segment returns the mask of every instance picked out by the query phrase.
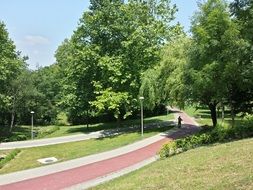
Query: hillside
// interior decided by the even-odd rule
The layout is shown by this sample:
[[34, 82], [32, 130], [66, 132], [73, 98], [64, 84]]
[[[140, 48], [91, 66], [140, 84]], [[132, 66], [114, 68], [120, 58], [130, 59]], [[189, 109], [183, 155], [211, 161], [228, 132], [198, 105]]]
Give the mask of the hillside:
[[194, 149], [167, 159], [158, 161], [150, 165], [139, 170], [102, 185], [96, 187], [91, 189], [125, 189], [123, 190], [132, 189], [188, 189], [233, 189], [253, 189], [253, 164], [252, 160], [253, 150], [253, 138], [249, 139], [228, 143], [202, 147]]

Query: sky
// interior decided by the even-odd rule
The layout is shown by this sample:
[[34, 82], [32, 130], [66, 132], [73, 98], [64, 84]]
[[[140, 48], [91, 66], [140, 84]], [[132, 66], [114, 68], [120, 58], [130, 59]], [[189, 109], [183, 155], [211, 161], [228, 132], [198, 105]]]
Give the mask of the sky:
[[[49, 66], [55, 62], [54, 54], [58, 47], [66, 38], [70, 38], [77, 26], [83, 12], [89, 8], [89, 0], [0, 0], [0, 21], [4, 22], [10, 37], [14, 42], [18, 51], [21, 51], [23, 56], [28, 56], [29, 60], [27, 61], [29, 68], [33, 70], [39, 67]], [[178, 21], [185, 27], [185, 31], [189, 31], [190, 25], [190, 18], [197, 9], [197, 0], [172, 0], [172, 4], [176, 4], [179, 10], [176, 15], [176, 21]]]

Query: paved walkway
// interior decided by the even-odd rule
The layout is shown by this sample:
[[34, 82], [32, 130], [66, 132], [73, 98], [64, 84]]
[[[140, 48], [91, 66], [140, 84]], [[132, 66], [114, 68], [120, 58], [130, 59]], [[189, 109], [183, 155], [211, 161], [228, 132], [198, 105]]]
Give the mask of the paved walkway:
[[[132, 166], [150, 159], [155, 156], [165, 142], [197, 132], [199, 129], [191, 118], [184, 113], [178, 112], [177, 114], [181, 116], [183, 120], [183, 125], [181, 129], [174, 129], [166, 133], [160, 134], [155, 136], [127, 146], [110, 151], [82, 158], [47, 166], [13, 173], [4, 175], [0, 175], [0, 189], [7, 190], [11, 189], [12, 190], [17, 189], [21, 190], [25, 189], [40, 190], [44, 189], [51, 190], [68, 188], [71, 189], [84, 189], [88, 187], [96, 185], [101, 177], [113, 175], [116, 172], [124, 170]], [[94, 184], [90, 182], [94, 180]]]
[[[139, 127], [132, 127], [130, 128], [121, 128], [102, 130], [85, 134], [79, 134], [66, 136], [60, 137], [49, 138], [30, 140], [22, 141], [8, 142], [4, 143], [0, 143], [0, 150], [4, 150], [22, 148], [27, 148], [44, 146], [58, 144], [66, 143], [70, 142], [74, 142], [104, 137], [109, 136], [119, 135], [120, 134], [130, 130], [134, 130], [132, 131], [138, 130]], [[161, 122], [158, 124], [163, 125], [171, 125], [171, 122], [165, 121], [167, 122]], [[154, 124], [146, 124], [146, 127], [153, 127]]]

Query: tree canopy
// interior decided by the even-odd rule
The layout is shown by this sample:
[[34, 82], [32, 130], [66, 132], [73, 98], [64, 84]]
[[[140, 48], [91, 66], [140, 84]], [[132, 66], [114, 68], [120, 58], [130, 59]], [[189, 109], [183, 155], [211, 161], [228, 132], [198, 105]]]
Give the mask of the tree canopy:
[[[170, 1], [129, 1], [126, 3], [118, 0], [112, 1], [91, 1], [91, 6], [89, 11], [84, 12], [77, 29], [74, 33], [69, 42], [64, 44], [57, 52], [70, 48], [71, 54], [61, 58], [57, 55], [57, 63], [62, 64], [65, 60], [69, 60], [65, 70], [68, 72], [66, 83], [71, 84], [67, 88], [71, 89], [67, 96], [72, 98], [72, 108], [77, 107], [74, 105], [79, 105], [78, 114], [82, 116], [84, 110], [95, 109], [100, 112], [106, 111], [111, 112], [117, 119], [130, 115], [132, 111], [136, 109], [137, 103], [137, 99], [141, 82], [140, 78], [143, 72], [157, 63], [160, 59], [159, 54], [160, 48], [172, 37], [171, 32], [173, 27], [168, 23], [173, 19], [176, 8], [170, 5]], [[63, 48], [67, 43], [68, 45]]]

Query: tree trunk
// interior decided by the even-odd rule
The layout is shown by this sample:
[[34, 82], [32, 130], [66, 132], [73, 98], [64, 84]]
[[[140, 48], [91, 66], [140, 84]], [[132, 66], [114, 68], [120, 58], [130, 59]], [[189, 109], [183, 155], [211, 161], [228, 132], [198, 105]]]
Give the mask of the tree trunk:
[[215, 103], [211, 103], [208, 105], [211, 112], [211, 116], [213, 125], [215, 127], [217, 124], [217, 119], [216, 104]]
[[121, 124], [121, 121], [120, 114], [117, 118], [117, 127], [119, 128]]
[[11, 121], [9, 133], [10, 131], [11, 133], [14, 125], [15, 115], [15, 104], [16, 100], [15, 96], [14, 96], [12, 108], [11, 115]]
[[225, 108], [223, 103], [221, 104], [222, 108], [222, 123], [224, 121], [225, 113]]
[[86, 113], [86, 126], [88, 130], [89, 127], [89, 110], [87, 110]]
[[11, 123], [9, 132], [13, 132], [12, 131], [14, 124], [15, 116], [15, 112], [12, 112], [11, 117]]

